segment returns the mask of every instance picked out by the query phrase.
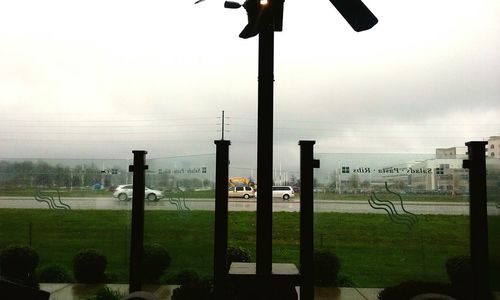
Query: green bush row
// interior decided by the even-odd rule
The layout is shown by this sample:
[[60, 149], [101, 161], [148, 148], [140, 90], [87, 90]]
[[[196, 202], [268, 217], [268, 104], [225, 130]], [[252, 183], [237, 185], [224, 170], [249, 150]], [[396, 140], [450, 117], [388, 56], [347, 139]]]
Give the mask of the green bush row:
[[[39, 282], [63, 283], [75, 281], [81, 283], [101, 283], [114, 281], [112, 275], [106, 274], [107, 258], [96, 249], [85, 249], [77, 253], [73, 258], [73, 272], [74, 280], [67, 269], [61, 265], [55, 264], [47, 265], [41, 268], [37, 277], [35, 274], [39, 261], [39, 257], [36, 251], [29, 246], [12, 245], [5, 248], [0, 251], [0, 276], [30, 286], [37, 287]], [[171, 259], [169, 254], [165, 248], [158, 244], [144, 245], [143, 260], [143, 281], [149, 283], [157, 283], [160, 278], [170, 265]]]
[[413, 281], [406, 281], [394, 286], [388, 287], [381, 291], [378, 296], [378, 300], [403, 300], [412, 299], [420, 296], [434, 294], [435, 299], [443, 299], [446, 297], [452, 297], [453, 299], [466, 300], [474, 299], [472, 287], [472, 270], [470, 257], [466, 255], [460, 255], [449, 258], [444, 265], [451, 283], [435, 282]]

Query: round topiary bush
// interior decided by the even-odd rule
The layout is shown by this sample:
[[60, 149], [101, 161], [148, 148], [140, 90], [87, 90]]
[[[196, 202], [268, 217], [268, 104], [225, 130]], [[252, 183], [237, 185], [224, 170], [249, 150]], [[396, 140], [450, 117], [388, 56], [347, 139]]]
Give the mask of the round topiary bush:
[[431, 282], [410, 281], [406, 281], [399, 284], [395, 286], [388, 287], [379, 292], [378, 297], [379, 300], [408, 300], [420, 295], [427, 294], [432, 294], [437, 295], [441, 298], [424, 298], [427, 299], [447, 299], [442, 297], [451, 297], [459, 299], [472, 299], [470, 298], [460, 298], [455, 294], [454, 294], [450, 284]]
[[40, 272], [38, 278], [40, 282], [53, 283], [68, 283], [73, 281], [68, 270], [60, 265], [56, 264], [52, 264], [43, 267]]
[[86, 249], [76, 254], [73, 259], [73, 268], [74, 276], [77, 282], [84, 283], [98, 283], [106, 281], [106, 277], [104, 273], [107, 265], [107, 260], [105, 256], [94, 249]]
[[179, 272], [178, 272], [175, 277], [175, 283], [181, 285], [187, 285], [195, 283], [200, 282], [200, 277], [196, 271], [190, 270], [183, 270]]
[[12, 245], [3, 249], [0, 253], [0, 275], [22, 283], [29, 286], [37, 286], [35, 275], [35, 270], [39, 261], [39, 257], [36, 251], [30, 247], [26, 246]]
[[195, 279], [197, 280], [186, 282], [188, 283], [183, 284], [178, 288], [174, 289], [171, 299], [174, 300], [191, 300], [195, 299], [200, 300], [213, 300], [213, 284], [209, 280]]
[[314, 281], [317, 286], [330, 286], [334, 285], [337, 280], [337, 276], [340, 269], [340, 262], [337, 256], [329, 251], [323, 250], [318, 250], [314, 252]]
[[445, 264], [446, 270], [452, 286], [458, 293], [472, 297], [472, 285], [473, 287], [472, 278], [472, 269], [471, 260], [469, 256], [465, 255], [458, 255], [460, 256], [455, 256], [448, 259]]
[[348, 276], [344, 274], [340, 273], [337, 276], [337, 278], [334, 285], [337, 287], [355, 287], [357, 286], [355, 282]]
[[243, 247], [237, 246], [229, 246], [227, 250], [227, 268], [228, 270], [232, 262], [250, 262], [251, 258], [250, 251], [247, 249]]
[[112, 289], [108, 287], [104, 287], [97, 290], [97, 291], [94, 296], [92, 296], [85, 299], [87, 300], [120, 300], [124, 298], [124, 295], [118, 291]]
[[143, 281], [150, 283], [157, 283], [160, 277], [166, 270], [170, 266], [171, 258], [168, 252], [165, 248], [158, 244], [152, 244], [150, 245], [145, 245], [143, 255]]
[[472, 269], [470, 257], [465, 255], [456, 256], [449, 258], [446, 262], [446, 267], [447, 273], [451, 282], [455, 286], [461, 286], [471, 284]]

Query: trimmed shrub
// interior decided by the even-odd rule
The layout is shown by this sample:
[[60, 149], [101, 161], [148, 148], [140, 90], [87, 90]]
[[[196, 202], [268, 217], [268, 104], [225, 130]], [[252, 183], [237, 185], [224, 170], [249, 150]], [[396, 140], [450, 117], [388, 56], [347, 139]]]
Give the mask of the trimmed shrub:
[[176, 283], [182, 285], [187, 285], [199, 282], [201, 280], [199, 276], [196, 271], [190, 270], [183, 270], [179, 272], [178, 272], [176, 276]]
[[316, 250], [314, 253], [314, 279], [315, 285], [320, 286], [330, 286], [335, 285], [340, 267], [340, 262], [337, 256], [330, 251], [322, 250]]
[[148, 283], [157, 283], [160, 277], [166, 270], [170, 266], [171, 258], [169, 254], [165, 248], [158, 244], [152, 244], [150, 245], [145, 245], [143, 255], [143, 280]]
[[117, 291], [113, 290], [112, 289], [108, 287], [104, 287], [104, 288], [99, 289], [94, 296], [85, 299], [88, 300], [118, 300], [123, 299], [124, 295]]
[[470, 285], [471, 281], [472, 271], [471, 261], [469, 256], [463, 255], [455, 256], [448, 259], [445, 264], [447, 273], [452, 284], [452, 285], [457, 286]]
[[39, 261], [39, 257], [36, 251], [29, 246], [12, 245], [3, 249], [0, 253], [0, 275], [32, 287], [38, 287], [35, 277], [35, 271]]
[[339, 287], [355, 287], [357, 286], [351, 278], [345, 274], [339, 273], [335, 282], [334, 286]]
[[457, 297], [453, 292], [451, 285], [443, 283], [427, 282], [411, 281], [407, 281], [391, 287], [386, 288], [379, 293], [378, 298], [380, 300], [408, 300], [418, 295], [431, 293], [436, 294], [444, 295], [457, 298], [458, 299], [463, 299]]
[[447, 273], [450, 280], [452, 286], [456, 291], [462, 295], [467, 295], [468, 297], [472, 297], [472, 269], [471, 260], [469, 256], [465, 255], [458, 255], [460, 256], [455, 256], [448, 259], [445, 264]]
[[230, 266], [232, 262], [249, 262], [251, 261], [251, 257], [250, 252], [249, 250], [243, 247], [237, 246], [229, 246], [227, 250], [227, 269], [229, 270]]
[[[186, 281], [178, 288], [173, 291], [171, 299], [174, 300], [191, 300], [195, 299], [200, 300], [213, 300], [213, 284], [210, 280], [204, 279], [200, 279], [197, 273], [193, 271], [185, 271], [182, 275], [187, 277], [182, 280]], [[182, 271], [177, 274], [181, 276]]]
[[201, 280], [200, 277], [196, 271], [192, 270], [182, 270], [174, 274], [169, 274], [171, 273], [166, 274], [160, 278], [160, 282], [161, 284], [182, 285], [188, 284], [193, 282], [197, 282]]
[[76, 254], [73, 259], [73, 268], [74, 276], [77, 282], [84, 283], [100, 283], [106, 281], [106, 277], [104, 273], [107, 265], [107, 261], [106, 257], [94, 249], [86, 249]]
[[118, 275], [115, 273], [109, 272], [105, 272], [105, 275], [106, 283], [117, 283], [118, 281]]
[[52, 264], [43, 267], [40, 272], [38, 278], [40, 282], [53, 283], [68, 283], [73, 281], [71, 276], [67, 269], [57, 264]]

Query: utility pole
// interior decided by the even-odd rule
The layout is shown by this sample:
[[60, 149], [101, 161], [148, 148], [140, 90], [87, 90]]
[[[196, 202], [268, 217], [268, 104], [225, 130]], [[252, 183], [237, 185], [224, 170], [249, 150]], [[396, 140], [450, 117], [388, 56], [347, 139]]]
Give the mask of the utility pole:
[[230, 124], [225, 124], [225, 112], [223, 109], [222, 112], [221, 123], [216, 125], [221, 125], [221, 131], [222, 137], [221, 135], [221, 140], [224, 140], [225, 130], [225, 125], [229, 125]]
[[224, 113], [224, 109], [222, 112], [222, 117], [221, 128], [222, 136], [221, 140], [224, 140], [224, 128], [225, 122]]

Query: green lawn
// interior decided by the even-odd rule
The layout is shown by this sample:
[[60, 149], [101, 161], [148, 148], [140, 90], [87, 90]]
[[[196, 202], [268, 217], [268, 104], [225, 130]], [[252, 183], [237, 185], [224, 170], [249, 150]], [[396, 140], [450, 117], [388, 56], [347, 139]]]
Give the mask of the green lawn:
[[[341, 271], [361, 287], [381, 287], [412, 279], [447, 281], [444, 265], [447, 258], [454, 255], [468, 253], [468, 218], [463, 216], [420, 216], [418, 224], [411, 230], [391, 222], [387, 215], [361, 214], [317, 213], [315, 217], [315, 247], [329, 249], [339, 256], [342, 266]], [[130, 211], [60, 211], [17, 209], [0, 209], [0, 248], [13, 244], [29, 244], [29, 224], [32, 223], [32, 245], [40, 255], [40, 266], [56, 262], [71, 268], [71, 257], [83, 248], [96, 248], [108, 256], [108, 272], [117, 276], [120, 282], [127, 282], [128, 264]], [[206, 276], [212, 275], [214, 212], [196, 211], [146, 211], [145, 242], [156, 242], [166, 247], [172, 256], [172, 262], [169, 272], [175, 272], [184, 269], [193, 269]], [[299, 236], [298, 213], [274, 213], [274, 228], [273, 262], [299, 262]], [[229, 244], [247, 247], [255, 258], [255, 212], [230, 212]], [[493, 225], [499, 233], [500, 223], [497, 217]], [[497, 241], [492, 247], [500, 251]]]

